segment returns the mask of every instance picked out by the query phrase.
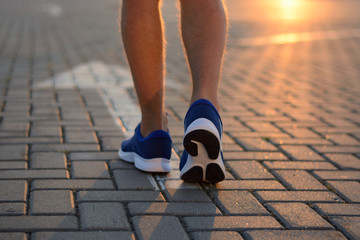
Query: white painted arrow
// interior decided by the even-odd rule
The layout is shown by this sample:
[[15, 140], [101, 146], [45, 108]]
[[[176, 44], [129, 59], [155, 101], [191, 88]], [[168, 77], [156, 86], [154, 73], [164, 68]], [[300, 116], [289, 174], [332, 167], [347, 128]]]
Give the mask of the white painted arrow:
[[[41, 82], [35, 83], [34, 88], [37, 89], [51, 88], [60, 89], [71, 89], [75, 88], [84, 89], [96, 89], [106, 105], [116, 124], [121, 127], [125, 134], [129, 136], [133, 134], [133, 129], [136, 127], [140, 120], [141, 113], [136, 99], [131, 96], [128, 90], [134, 87], [130, 71], [129, 70], [119, 65], [108, 65], [100, 61], [93, 61], [75, 66], [70, 70], [57, 74], [52, 78], [47, 79]], [[167, 79], [167, 88], [174, 89], [179, 89], [183, 86], [172, 79]], [[119, 118], [121, 119], [121, 123], [119, 122]]]

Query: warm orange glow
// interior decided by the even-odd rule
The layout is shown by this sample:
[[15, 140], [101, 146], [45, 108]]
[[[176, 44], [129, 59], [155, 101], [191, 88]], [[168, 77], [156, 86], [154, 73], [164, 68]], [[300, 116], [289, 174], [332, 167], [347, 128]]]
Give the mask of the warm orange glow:
[[292, 9], [298, 6], [299, 4], [299, 0], [281, 0], [281, 4], [284, 9]]
[[282, 10], [282, 17], [285, 19], [291, 20], [292, 19], [296, 19], [298, 16], [298, 9], [300, 5], [300, 0], [280, 0], [280, 6]]

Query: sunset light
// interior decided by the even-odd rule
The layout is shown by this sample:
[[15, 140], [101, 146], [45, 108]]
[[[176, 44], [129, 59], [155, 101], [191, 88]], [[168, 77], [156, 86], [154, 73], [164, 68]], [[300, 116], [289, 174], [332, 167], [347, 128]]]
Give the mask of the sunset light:
[[298, 11], [300, 4], [300, 0], [280, 0], [279, 5], [280, 3], [281, 12], [283, 19], [289, 19], [287, 20], [296, 19], [298, 16]]

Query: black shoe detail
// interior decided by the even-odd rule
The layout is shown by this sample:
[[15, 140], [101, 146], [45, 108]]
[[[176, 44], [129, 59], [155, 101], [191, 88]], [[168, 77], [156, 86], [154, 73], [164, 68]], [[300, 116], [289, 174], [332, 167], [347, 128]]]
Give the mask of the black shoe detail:
[[203, 179], [203, 169], [201, 167], [197, 166], [195, 166], [187, 171], [187, 172], [183, 174], [181, 178], [186, 182], [201, 182]]
[[218, 164], [210, 163], [212, 164], [208, 164], [206, 170], [206, 181], [213, 183], [216, 183], [221, 181], [225, 179], [225, 176], [222, 170]]
[[220, 151], [220, 143], [216, 136], [210, 132], [206, 130], [203, 130], [199, 129], [201, 130], [196, 130], [192, 131], [186, 135], [184, 139], [183, 144], [187, 152], [192, 156], [197, 156], [198, 154], [198, 148], [196, 143], [195, 143], [191, 141], [196, 141], [202, 143], [204, 146], [210, 159], [217, 159]]

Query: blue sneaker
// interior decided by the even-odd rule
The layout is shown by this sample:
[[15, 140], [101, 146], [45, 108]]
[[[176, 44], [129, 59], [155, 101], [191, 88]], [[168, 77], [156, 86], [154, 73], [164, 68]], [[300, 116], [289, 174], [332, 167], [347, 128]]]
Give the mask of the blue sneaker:
[[171, 170], [170, 159], [171, 155], [172, 141], [168, 132], [159, 130], [152, 132], [149, 136], [145, 137], [142, 136], [140, 130], [140, 124], [136, 127], [134, 136], [128, 140], [122, 142], [122, 144], [118, 154], [121, 159], [127, 162], [134, 163], [135, 167], [143, 171], [150, 172], [170, 172]]
[[191, 182], [199, 182], [204, 181], [216, 183], [225, 179], [225, 169], [223, 160], [221, 140], [222, 134], [222, 122], [219, 114], [216, 109], [210, 101], [203, 99], [199, 99], [191, 105], [185, 117], [184, 125], [185, 129], [183, 144], [185, 149], [181, 158], [180, 165], [180, 176], [184, 181]]

